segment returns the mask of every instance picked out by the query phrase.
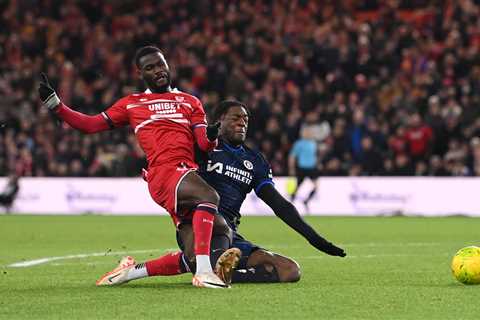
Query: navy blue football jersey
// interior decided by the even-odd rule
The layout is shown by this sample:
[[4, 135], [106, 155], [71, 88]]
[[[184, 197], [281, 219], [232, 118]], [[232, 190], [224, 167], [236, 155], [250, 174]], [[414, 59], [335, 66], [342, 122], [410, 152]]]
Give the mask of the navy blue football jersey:
[[248, 193], [253, 190], [257, 193], [261, 188], [267, 184], [273, 184], [271, 167], [262, 155], [257, 151], [252, 150], [245, 146], [234, 147], [221, 140], [217, 148], [205, 155], [197, 157], [200, 175], [217, 191], [220, 196], [219, 212], [223, 215], [230, 225], [235, 229], [240, 217], [240, 208]]

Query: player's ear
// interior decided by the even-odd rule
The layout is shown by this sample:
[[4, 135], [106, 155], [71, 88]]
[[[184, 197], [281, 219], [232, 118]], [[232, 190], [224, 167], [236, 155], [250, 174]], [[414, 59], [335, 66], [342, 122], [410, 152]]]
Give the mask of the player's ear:
[[227, 127], [225, 123], [224, 124], [225, 120], [225, 115], [224, 115], [220, 116], [220, 117], [217, 122], [220, 123], [220, 130], [221, 132], [223, 128], [224, 129]]
[[143, 75], [140, 69], [138, 68], [136, 69], [137, 75], [141, 80], [145, 80], [143, 78]]

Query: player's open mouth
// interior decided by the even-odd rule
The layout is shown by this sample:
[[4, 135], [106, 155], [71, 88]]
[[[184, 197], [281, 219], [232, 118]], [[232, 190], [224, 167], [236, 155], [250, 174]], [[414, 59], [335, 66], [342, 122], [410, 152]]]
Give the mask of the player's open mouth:
[[167, 81], [167, 77], [168, 78], [166, 74], [163, 74], [159, 76], [154, 78], [154, 81], [157, 82], [163, 82]]

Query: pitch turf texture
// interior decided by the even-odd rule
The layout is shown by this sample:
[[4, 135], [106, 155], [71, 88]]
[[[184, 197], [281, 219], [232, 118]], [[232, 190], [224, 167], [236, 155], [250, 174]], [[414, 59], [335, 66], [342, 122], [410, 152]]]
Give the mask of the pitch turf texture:
[[[129, 283], [119, 287], [95, 287], [95, 280], [106, 271], [113, 268], [124, 252], [131, 253], [140, 261], [157, 257], [170, 248], [175, 248], [174, 234], [170, 219], [165, 217], [51, 216], [2, 216], [0, 222], [0, 319], [480, 319], [480, 286], [466, 286], [456, 282], [452, 277], [449, 266], [453, 254], [461, 247], [480, 244], [480, 219], [459, 217], [435, 218], [377, 217], [373, 218], [333, 217], [307, 217], [308, 222], [327, 237], [346, 248], [349, 257], [343, 259], [329, 256], [317, 251], [275, 217], [247, 217], [243, 219], [241, 228], [244, 235], [267, 248], [294, 258], [301, 266], [303, 275], [300, 282], [291, 284], [238, 284], [229, 290], [209, 290], [192, 288], [190, 275], [151, 278]], [[63, 257], [80, 254], [86, 256], [66, 259], [61, 258], [33, 266], [20, 268], [8, 267], [14, 263], [49, 257]]]

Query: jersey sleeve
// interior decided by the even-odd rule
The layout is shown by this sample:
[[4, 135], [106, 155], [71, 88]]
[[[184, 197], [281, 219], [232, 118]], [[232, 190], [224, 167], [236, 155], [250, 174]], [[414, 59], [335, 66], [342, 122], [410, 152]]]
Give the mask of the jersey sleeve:
[[101, 113], [111, 128], [118, 127], [127, 126], [129, 122], [127, 110], [127, 98], [122, 98], [116, 102], [110, 107], [108, 109]]
[[274, 185], [273, 179], [273, 175], [272, 170], [270, 165], [260, 153], [257, 158], [256, 163], [254, 167], [254, 172], [253, 183], [252, 185], [257, 195], [261, 188], [267, 184]]
[[202, 104], [198, 98], [193, 97], [192, 102], [192, 106], [193, 110], [191, 116], [191, 120], [190, 118], [192, 128], [194, 129], [194, 128], [207, 125], [206, 116], [204, 109]]
[[295, 142], [291, 150], [290, 149], [290, 153], [289, 155], [293, 157], [297, 157], [299, 152], [300, 146], [299, 142], [297, 142], [299, 141]]

